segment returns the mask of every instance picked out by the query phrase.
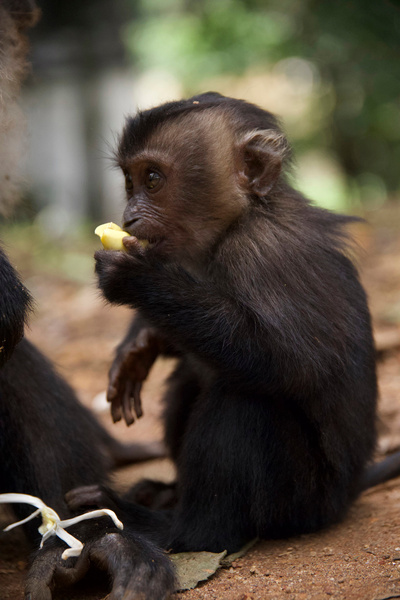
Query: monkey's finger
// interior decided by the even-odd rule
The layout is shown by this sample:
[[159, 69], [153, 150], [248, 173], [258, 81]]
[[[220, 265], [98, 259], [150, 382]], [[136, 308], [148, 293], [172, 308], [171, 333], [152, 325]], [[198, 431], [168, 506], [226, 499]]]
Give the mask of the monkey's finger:
[[121, 388], [123, 388], [123, 383], [124, 379], [122, 375], [124, 371], [123, 368], [123, 364], [120, 360], [115, 360], [109, 371], [108, 377], [107, 400], [109, 402], [113, 402], [121, 393]]
[[141, 395], [142, 383], [141, 381], [134, 383], [133, 392], [133, 399], [134, 405], [133, 403], [135, 413], [136, 413], [137, 418], [138, 418], [142, 417], [143, 413], [141, 399]]
[[122, 241], [123, 244], [129, 253], [137, 254], [142, 255], [144, 254], [144, 250], [143, 246], [136, 237], [132, 236], [128, 236], [130, 237], [124, 237]]
[[128, 381], [124, 392], [122, 405], [124, 418], [127, 425], [128, 426], [134, 423], [135, 420], [132, 411], [131, 401], [132, 395], [133, 390], [132, 389], [133, 385], [131, 381]]
[[111, 413], [114, 424], [122, 419], [122, 411], [121, 402], [119, 397], [118, 397], [111, 401]]
[[107, 402], [111, 403], [112, 402], [117, 398], [118, 394], [118, 390], [114, 382], [109, 384], [106, 394]]

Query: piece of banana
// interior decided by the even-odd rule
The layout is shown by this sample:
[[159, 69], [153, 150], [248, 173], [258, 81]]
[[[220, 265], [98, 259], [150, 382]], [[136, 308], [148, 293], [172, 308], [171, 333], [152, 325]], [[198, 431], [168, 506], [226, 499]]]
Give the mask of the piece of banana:
[[98, 226], [95, 230], [95, 234], [99, 236], [104, 248], [110, 250], [126, 250], [126, 249], [122, 242], [122, 239], [129, 236], [129, 234], [121, 229], [119, 226], [112, 222], [110, 222]]
[[[112, 222], [110, 222], [97, 226], [94, 233], [100, 237], [102, 243], [104, 248], [109, 250], [126, 251], [126, 248], [122, 242], [123, 238], [130, 236], [130, 234], [121, 229], [118, 225]], [[138, 240], [139, 244], [145, 249], [149, 244], [149, 240]]]

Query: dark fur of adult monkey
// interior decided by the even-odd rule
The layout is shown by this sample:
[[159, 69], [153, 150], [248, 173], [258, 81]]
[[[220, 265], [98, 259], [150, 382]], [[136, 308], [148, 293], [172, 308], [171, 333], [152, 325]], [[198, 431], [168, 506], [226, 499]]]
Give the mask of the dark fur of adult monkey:
[[[63, 496], [71, 487], [106, 482], [110, 465], [160, 455], [159, 447], [123, 446], [110, 437], [78, 401], [70, 387], [54, 370], [50, 362], [29, 342], [23, 338], [24, 327], [31, 305], [30, 296], [3, 250], [0, 252], [0, 493], [24, 493], [38, 496], [63, 517], [71, 515]], [[50, 541], [37, 553], [28, 576], [26, 590], [26, 600], [48, 600], [53, 587], [66, 585], [83, 576], [91, 562], [109, 572], [114, 583], [113, 599], [128, 585], [132, 576], [142, 582], [130, 585], [131, 589], [137, 589], [151, 578], [146, 579], [147, 561], [165, 562], [163, 587], [172, 587], [173, 577], [172, 568], [162, 554], [147, 541], [129, 532], [120, 532], [103, 519], [99, 523], [78, 525], [73, 533], [85, 543], [85, 548], [76, 565], [74, 559], [60, 560], [65, 544]], [[34, 3], [29, 0], [0, 0], [0, 205], [3, 213], [7, 213], [18, 198], [19, 186], [17, 173], [24, 127], [24, 119], [17, 105], [20, 82], [27, 69], [25, 29], [36, 21], [38, 11]], [[26, 531], [37, 547], [39, 518], [26, 525]], [[20, 518], [27, 516], [32, 510], [17, 504], [12, 507]], [[125, 552], [125, 560], [118, 560], [118, 552]]]
[[[162, 504], [157, 494], [166, 487], [148, 482], [121, 499], [105, 488], [82, 488], [67, 495], [71, 507], [94, 504], [115, 508], [131, 531], [143, 533], [164, 548], [176, 551], [235, 551], [252, 537], [285, 537], [314, 531], [339, 521], [361, 490], [399, 472], [399, 456], [376, 469], [367, 470], [374, 450], [377, 389], [374, 346], [366, 297], [351, 259], [345, 225], [352, 219], [315, 207], [291, 186], [286, 175], [290, 154], [288, 143], [274, 115], [245, 102], [210, 93], [148, 110], [128, 119], [119, 144], [116, 159], [125, 176], [127, 201], [123, 227], [132, 236], [125, 239], [126, 252], [99, 251], [95, 256], [100, 288], [110, 302], [137, 308], [137, 316], [113, 363], [110, 391], [114, 418], [132, 422], [132, 406], [140, 411], [140, 386], [158, 352], [176, 354], [179, 363], [167, 386], [165, 422], [166, 440], [177, 467], [177, 483], [167, 501], [173, 510], [152, 510]], [[164, 598], [169, 590], [160, 590], [159, 595], [144, 594], [144, 599]], [[146, 497], [148, 508], [134, 501]]]

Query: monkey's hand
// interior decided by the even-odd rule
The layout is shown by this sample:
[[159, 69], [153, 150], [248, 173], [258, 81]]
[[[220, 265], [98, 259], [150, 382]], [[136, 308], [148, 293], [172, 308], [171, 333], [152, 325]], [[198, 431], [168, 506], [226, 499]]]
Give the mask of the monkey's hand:
[[96, 263], [95, 270], [98, 277], [98, 284], [104, 295], [111, 302], [117, 304], [129, 304], [129, 287], [138, 276], [144, 275], [155, 268], [156, 264], [147, 251], [143, 249], [138, 240], [134, 237], [124, 237], [123, 243], [127, 251], [118, 251], [102, 250], [96, 251], [94, 256]]
[[111, 404], [111, 413], [114, 422], [120, 421], [123, 416], [127, 425], [131, 425], [134, 421], [133, 410], [137, 418], [142, 417], [141, 394], [142, 385], [159, 353], [159, 338], [156, 330], [147, 326], [139, 331], [136, 338], [128, 340], [119, 347], [109, 373], [109, 383], [107, 393], [107, 399]]
[[133, 533], [112, 531], [99, 533], [95, 530], [88, 530], [85, 535], [86, 541], [82, 552], [78, 559], [70, 558], [66, 561], [61, 560], [62, 550], [58, 544], [51, 546], [48, 542], [43, 549], [39, 550], [28, 575], [25, 593], [25, 600], [52, 600], [52, 591], [74, 584], [84, 577], [91, 564], [108, 573], [112, 581], [112, 588], [108, 600], [134, 600], [138, 598], [145, 600], [165, 600], [176, 588], [173, 568], [167, 557], [159, 549], [142, 537]]
[[[107, 392], [107, 399], [111, 404], [111, 413], [114, 422], [120, 421], [123, 416], [128, 426], [135, 421], [134, 412], [137, 418], [142, 417], [141, 396], [142, 385], [159, 353], [162, 343], [157, 330], [147, 325], [143, 325], [138, 327], [134, 327], [132, 332], [119, 347], [109, 373], [109, 384]], [[96, 263], [96, 271], [99, 277], [99, 286], [109, 300], [108, 290], [112, 290], [115, 297], [114, 301], [118, 302], [119, 294], [124, 287], [127, 277], [126, 268], [131, 278], [136, 269], [143, 271], [147, 262], [143, 248], [135, 237], [126, 237], [123, 242], [127, 247], [128, 252], [99, 251], [95, 253]]]

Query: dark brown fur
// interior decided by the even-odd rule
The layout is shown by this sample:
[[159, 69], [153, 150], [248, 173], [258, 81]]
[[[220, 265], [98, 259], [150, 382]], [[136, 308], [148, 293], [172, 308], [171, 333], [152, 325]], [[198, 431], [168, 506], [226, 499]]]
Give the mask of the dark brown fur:
[[[127, 204], [124, 214], [124, 229], [133, 236], [124, 241], [129, 252], [97, 252], [96, 265], [100, 289], [111, 303], [131, 305], [139, 313], [118, 353], [116, 364], [123, 364], [126, 352], [133, 348], [142, 364], [154, 361], [154, 340], [158, 335], [159, 351], [176, 354], [179, 362], [166, 391], [165, 438], [177, 467], [176, 506], [172, 511], [150, 510], [131, 501], [146, 496], [143, 486], [123, 499], [101, 489], [82, 489], [69, 493], [70, 506], [97, 503], [115, 507], [132, 531], [143, 533], [163, 547], [177, 551], [234, 551], [253, 537], [286, 537], [316, 530], [340, 520], [365, 483], [365, 472], [375, 446], [376, 381], [374, 348], [367, 299], [349, 255], [345, 226], [352, 219], [317, 208], [288, 184], [285, 167], [290, 160], [289, 146], [275, 117], [251, 104], [209, 93], [188, 100], [164, 105], [127, 120], [116, 157], [127, 179]], [[119, 390], [111, 399], [130, 423], [130, 390], [136, 382], [136, 371], [117, 373], [112, 377]], [[151, 352], [138, 342], [139, 338], [152, 340]], [[144, 250], [135, 238], [150, 240], [150, 245]]]
[[[110, 457], [120, 464], [138, 456], [141, 460], [157, 454], [156, 449], [146, 449], [138, 445], [128, 449], [109, 437], [92, 416], [78, 401], [71, 389], [54, 371], [52, 366], [31, 343], [22, 338], [31, 303], [30, 296], [4, 252], [0, 250], [0, 492], [24, 493], [39, 496], [63, 517], [71, 515], [63, 496], [73, 486], [106, 483]], [[71, 583], [83, 576], [92, 562], [109, 573], [114, 583], [114, 598], [127, 587], [139, 595], [143, 585], [148, 589], [171, 589], [174, 580], [171, 566], [160, 550], [141, 537], [128, 532], [117, 532], [110, 521], [103, 519], [96, 523], [76, 526], [74, 533], [86, 544], [79, 561], [70, 560], [66, 563], [60, 559], [65, 543], [48, 541], [35, 557], [27, 581], [26, 600], [48, 600], [54, 587]], [[27, 0], [0, 0], [0, 212], [7, 213], [18, 197], [18, 168], [23, 138], [24, 120], [18, 108], [17, 101], [21, 80], [27, 69], [25, 28], [33, 24], [38, 12], [34, 2]], [[36, 547], [39, 542], [38, 527], [41, 521], [37, 518], [27, 524], [26, 530]], [[22, 518], [34, 511], [30, 506], [18, 504], [14, 506], [16, 514]], [[154, 574], [153, 563], [159, 565], [160, 561], [166, 566]]]

